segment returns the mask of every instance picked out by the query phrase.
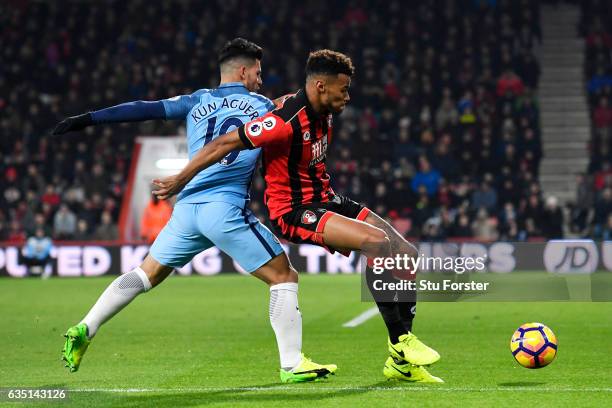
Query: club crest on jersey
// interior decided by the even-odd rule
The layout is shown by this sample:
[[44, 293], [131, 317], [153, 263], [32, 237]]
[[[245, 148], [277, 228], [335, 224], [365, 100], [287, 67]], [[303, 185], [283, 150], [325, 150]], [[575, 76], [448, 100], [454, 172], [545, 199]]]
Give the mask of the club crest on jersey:
[[248, 135], [254, 137], [259, 136], [262, 132], [263, 128], [261, 122], [257, 121], [253, 122], [247, 126], [247, 131]]
[[274, 128], [276, 124], [276, 119], [273, 117], [269, 117], [264, 120], [263, 121], [263, 128], [268, 131]]
[[305, 141], [309, 141], [311, 138], [310, 132], [309, 131], [305, 131], [307, 132], [304, 132], [303, 136], [303, 140]]
[[314, 165], [324, 160], [326, 156], [327, 147], [328, 147], [327, 135], [322, 136], [324, 137], [311, 144], [311, 157], [310, 166]]
[[312, 224], [316, 222], [317, 221], [317, 217], [315, 213], [309, 210], [306, 210], [303, 214], [301, 220], [303, 224]]

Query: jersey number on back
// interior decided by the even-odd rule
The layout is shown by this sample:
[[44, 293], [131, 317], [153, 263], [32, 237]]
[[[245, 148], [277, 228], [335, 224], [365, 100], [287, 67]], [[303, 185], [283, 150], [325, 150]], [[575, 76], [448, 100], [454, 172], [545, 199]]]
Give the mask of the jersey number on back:
[[[229, 132], [231, 127], [237, 128], [243, 125], [243, 122], [239, 118], [233, 117], [228, 117], [222, 124], [219, 130], [219, 135], [223, 135]], [[217, 116], [213, 116], [208, 119], [208, 123], [206, 135], [204, 141], [204, 145], [208, 144], [212, 140], [214, 135], [214, 131], [217, 119]], [[218, 162], [222, 165], [229, 165], [233, 163], [239, 155], [240, 151], [236, 150], [231, 152]]]

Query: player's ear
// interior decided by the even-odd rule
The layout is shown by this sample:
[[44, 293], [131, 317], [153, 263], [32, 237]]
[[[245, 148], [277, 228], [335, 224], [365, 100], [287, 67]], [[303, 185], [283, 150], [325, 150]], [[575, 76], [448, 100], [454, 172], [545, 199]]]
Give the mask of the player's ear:
[[316, 79], [315, 85], [319, 93], [325, 93], [326, 88], [326, 84], [324, 80], [322, 79], [318, 79], [317, 81]]
[[243, 65], [240, 68], [240, 77], [242, 80], [246, 79], [247, 75], [247, 67]]

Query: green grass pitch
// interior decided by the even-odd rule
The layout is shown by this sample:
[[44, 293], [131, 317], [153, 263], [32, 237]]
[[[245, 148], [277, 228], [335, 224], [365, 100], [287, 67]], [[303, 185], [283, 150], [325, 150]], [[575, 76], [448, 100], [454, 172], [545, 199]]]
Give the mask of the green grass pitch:
[[[279, 384], [277, 347], [268, 319], [268, 288], [256, 279], [237, 275], [209, 277], [171, 277], [159, 287], [142, 296], [102, 328], [94, 340], [78, 373], [69, 374], [60, 361], [63, 331], [84, 315], [112, 278], [0, 280], [0, 387], [69, 388], [68, 402], [40, 402], [39, 406], [119, 407], [286, 406], [377, 406], [487, 406], [612, 406], [612, 303], [541, 302], [537, 303], [420, 303], [414, 333], [441, 353], [442, 359], [430, 371], [447, 382], [440, 385], [421, 385], [385, 381], [381, 371], [386, 355], [386, 338], [383, 321], [378, 315], [353, 329], [341, 326], [374, 305], [360, 302], [359, 276], [352, 275], [301, 276], [300, 305], [303, 315], [304, 351], [316, 361], [336, 363], [339, 367], [337, 375], [324, 382], [292, 385]], [[557, 359], [547, 368], [532, 371], [518, 366], [509, 352], [509, 338], [520, 323], [538, 321], [551, 326], [560, 341]], [[8, 402], [5, 394], [0, 405], [29, 406], [37, 404]]]

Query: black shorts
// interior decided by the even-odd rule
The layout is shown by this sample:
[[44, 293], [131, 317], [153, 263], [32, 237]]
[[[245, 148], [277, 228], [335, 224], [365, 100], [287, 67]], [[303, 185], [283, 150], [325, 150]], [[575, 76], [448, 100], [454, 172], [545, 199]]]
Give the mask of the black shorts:
[[277, 234], [290, 241], [296, 243], [309, 243], [324, 247], [332, 253], [336, 250], [326, 247], [323, 241], [323, 230], [328, 219], [334, 214], [338, 214], [353, 219], [363, 221], [371, 211], [368, 208], [348, 198], [336, 194], [330, 201], [322, 203], [311, 203], [302, 205], [284, 214], [276, 220], [272, 220], [272, 224]]

